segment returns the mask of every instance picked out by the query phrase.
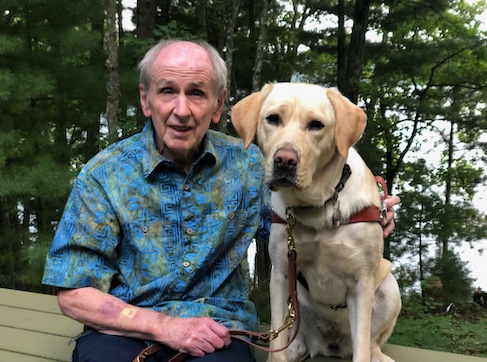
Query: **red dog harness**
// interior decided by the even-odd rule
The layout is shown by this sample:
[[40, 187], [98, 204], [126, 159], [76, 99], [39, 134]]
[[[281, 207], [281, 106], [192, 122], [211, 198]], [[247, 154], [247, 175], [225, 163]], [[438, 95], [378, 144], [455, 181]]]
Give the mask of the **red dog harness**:
[[[385, 219], [387, 211], [384, 204], [381, 209], [375, 206], [371, 206], [367, 207], [356, 213], [351, 215], [347, 220], [334, 219], [332, 223], [336, 226], [348, 224], [352, 223], [365, 222], [381, 222]], [[382, 202], [388, 195], [388, 191], [387, 186], [384, 180], [381, 176], [375, 176], [375, 181], [381, 186], [383, 195], [382, 196]], [[345, 182], [349, 176], [348, 171], [344, 167], [344, 175], [342, 175], [342, 179], [336, 189], [335, 194], [329, 201], [337, 198], [338, 192], [342, 189]], [[271, 220], [272, 223], [276, 223], [287, 224], [280, 216], [273, 212]]]

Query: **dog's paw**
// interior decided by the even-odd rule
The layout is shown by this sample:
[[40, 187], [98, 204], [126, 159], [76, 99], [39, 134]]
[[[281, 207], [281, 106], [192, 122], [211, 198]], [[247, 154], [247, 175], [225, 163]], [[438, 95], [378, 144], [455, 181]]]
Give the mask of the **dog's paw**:
[[287, 358], [288, 362], [300, 362], [305, 360], [309, 355], [308, 347], [307, 346], [303, 339], [298, 335], [291, 345], [288, 347], [287, 352]]
[[280, 351], [282, 352], [270, 353], [268, 356], [267, 362], [287, 362], [287, 360], [285, 351]]
[[383, 353], [380, 350], [376, 351], [378, 350], [371, 352], [371, 362], [395, 362], [393, 359]]

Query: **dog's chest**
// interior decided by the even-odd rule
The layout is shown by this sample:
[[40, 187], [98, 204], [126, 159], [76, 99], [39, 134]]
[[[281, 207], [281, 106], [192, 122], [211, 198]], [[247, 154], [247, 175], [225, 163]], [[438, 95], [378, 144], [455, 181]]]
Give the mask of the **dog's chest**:
[[325, 303], [334, 305], [344, 303], [346, 297], [347, 291], [355, 281], [354, 274], [348, 265], [357, 263], [349, 258], [351, 254], [347, 245], [340, 243], [332, 243], [325, 244], [321, 242], [310, 242], [296, 244], [297, 258], [297, 268], [301, 280], [301, 284], [311, 296]]
[[[298, 278], [300, 289], [300, 300], [306, 299], [310, 307], [314, 309], [320, 309], [327, 314], [331, 311], [330, 307], [345, 305], [348, 292], [355, 287], [360, 275], [364, 269], [369, 269], [378, 262], [381, 256], [381, 249], [366, 239], [361, 240], [354, 235], [354, 226], [346, 226], [329, 230], [315, 231], [297, 224], [293, 231], [293, 237], [296, 249]], [[286, 275], [288, 271], [287, 254], [287, 239], [288, 235], [284, 225], [274, 224], [271, 229], [270, 250], [271, 259], [276, 271]]]

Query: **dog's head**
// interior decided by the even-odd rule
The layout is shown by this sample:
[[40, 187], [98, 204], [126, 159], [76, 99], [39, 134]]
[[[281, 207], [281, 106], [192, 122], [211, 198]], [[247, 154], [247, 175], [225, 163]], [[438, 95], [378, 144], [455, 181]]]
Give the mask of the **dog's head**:
[[246, 149], [255, 137], [266, 158], [266, 182], [272, 190], [290, 187], [299, 190], [308, 188], [314, 177], [328, 165], [340, 159], [343, 161], [347, 158], [349, 149], [361, 136], [366, 126], [366, 116], [363, 110], [348, 100], [337, 90], [310, 84], [298, 83], [277, 83], [266, 85], [258, 92], [252, 94], [238, 102], [232, 109], [232, 122], [236, 130], [243, 139]]

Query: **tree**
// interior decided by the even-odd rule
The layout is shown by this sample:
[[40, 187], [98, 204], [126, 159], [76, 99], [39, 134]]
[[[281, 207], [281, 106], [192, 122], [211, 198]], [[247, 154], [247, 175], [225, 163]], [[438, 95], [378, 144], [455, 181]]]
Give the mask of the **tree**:
[[262, 0], [262, 6], [261, 13], [259, 23], [259, 33], [257, 45], [256, 49], [255, 62], [254, 67], [252, 73], [252, 93], [257, 91], [262, 87], [261, 80], [261, 74], [262, 70], [265, 47], [265, 43], [267, 39], [267, 17], [269, 5], [269, 0]]
[[107, 11], [106, 14], [107, 52], [108, 54], [106, 62], [107, 72], [107, 86], [106, 84], [107, 94], [106, 117], [108, 125], [108, 135], [115, 140], [118, 135], [118, 115], [120, 99], [121, 95], [119, 74], [118, 71], [118, 44], [117, 40], [118, 30], [118, 24], [116, 20], [117, 16], [117, 0], [106, 0]]
[[[339, 0], [339, 28], [339, 37], [338, 42], [339, 46], [337, 58], [338, 58], [338, 89], [354, 103], [358, 102], [359, 95], [360, 91], [359, 84], [362, 78], [362, 72], [366, 41], [365, 36], [368, 29], [370, 7], [372, 2], [371, 0], [356, 0], [355, 3], [353, 17], [353, 25], [348, 48], [344, 46], [345, 40], [344, 38], [345, 34], [344, 26], [345, 22], [345, 15], [343, 11], [345, 0]], [[345, 49], [347, 49], [345, 57]]]
[[0, 61], [2, 125], [0, 159], [0, 244], [3, 250], [10, 250], [0, 261], [1, 285], [13, 288], [39, 288], [40, 274], [34, 274], [35, 281], [26, 280], [23, 270], [41, 270], [46, 249], [52, 237], [55, 221], [59, 219], [76, 169], [94, 150], [87, 146], [92, 139], [91, 125], [95, 124], [98, 133], [99, 120], [105, 97], [103, 83], [99, 81], [104, 75], [102, 52], [92, 50], [98, 47], [103, 36], [96, 31], [99, 19], [103, 19], [103, 3], [94, 0], [75, 3], [21, 0], [2, 4], [2, 15], [0, 23], [0, 39], [2, 56]]

